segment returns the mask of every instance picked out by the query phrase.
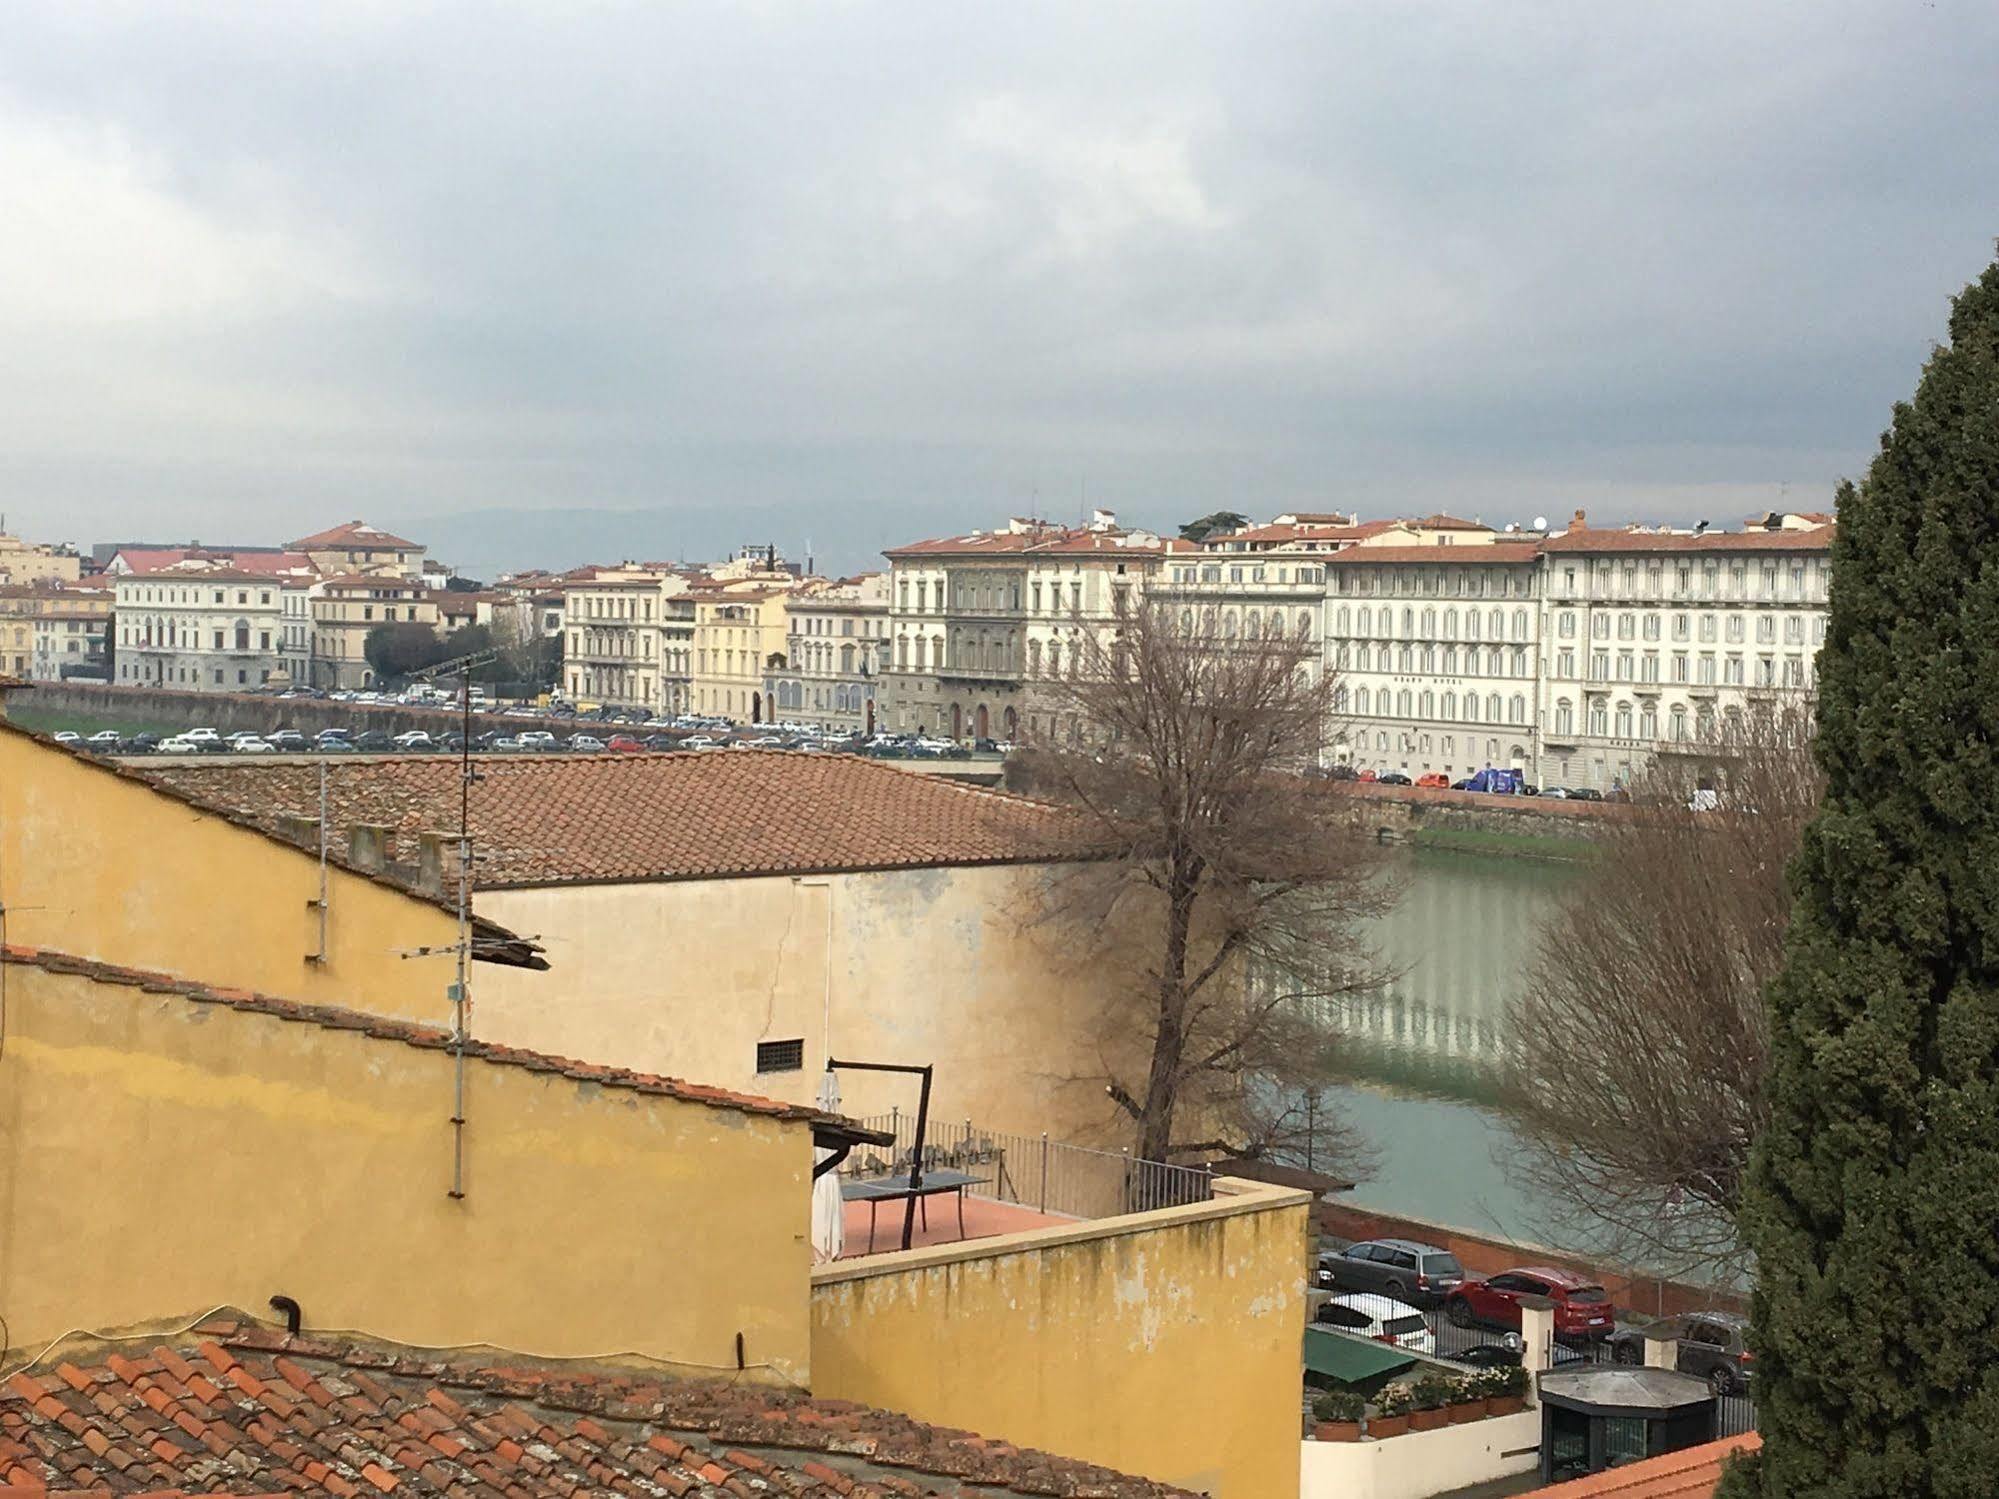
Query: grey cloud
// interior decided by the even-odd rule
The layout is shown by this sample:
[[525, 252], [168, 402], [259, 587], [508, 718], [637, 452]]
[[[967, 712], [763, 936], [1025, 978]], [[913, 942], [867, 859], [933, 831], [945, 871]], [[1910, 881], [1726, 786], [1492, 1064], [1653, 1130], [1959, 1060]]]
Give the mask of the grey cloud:
[[887, 541], [1094, 498], [1161, 525], [1216, 506], [1358, 503], [1373, 513], [1445, 503], [1509, 519], [1583, 503], [1605, 518], [1814, 499], [1859, 465], [1942, 325], [1945, 298], [1989, 258], [1999, 223], [1999, 14], [1983, 4], [1755, 6], [1161, 4], [347, 7], [104, 6], [35, 0], [12, 7], [0, 71], [0, 194], [34, 205], [0, 321], [0, 502], [16, 527], [53, 535], [272, 533], [361, 512], [403, 531], [431, 527], [457, 562], [490, 569], [563, 542], [640, 555], [754, 530], [851, 568]]

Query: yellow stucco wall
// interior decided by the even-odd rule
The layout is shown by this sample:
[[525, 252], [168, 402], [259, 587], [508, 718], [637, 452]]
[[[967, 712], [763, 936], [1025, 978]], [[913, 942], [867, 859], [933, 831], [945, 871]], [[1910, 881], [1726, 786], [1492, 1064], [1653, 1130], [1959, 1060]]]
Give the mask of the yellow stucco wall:
[[399, 951], [456, 943], [457, 925], [450, 913], [392, 888], [336, 868], [329, 871], [328, 962], [307, 961], [318, 948], [318, 863], [313, 856], [198, 810], [24, 735], [0, 730], [0, 897], [7, 909], [6, 940], [202, 981], [447, 1024], [451, 1014], [445, 991], [453, 976], [450, 958], [404, 959]]
[[634, 1353], [675, 1364], [733, 1369], [738, 1330], [756, 1377], [808, 1381], [809, 1126], [469, 1060], [466, 1198], [450, 1200], [452, 1061], [444, 1052], [8, 964], [5, 1047], [0, 1052], [0, 1304], [17, 1358], [68, 1330], [165, 1325], [227, 1303], [265, 1317], [271, 1294], [295, 1297], [310, 1328], [345, 1329], [429, 1347], [481, 1343], [545, 1357]]
[[902, 1253], [813, 1271], [812, 1346], [815, 1394], [863, 1401], [1143, 1475], [1227, 1499], [1296, 1499], [1299, 1483], [1299, 1400], [1307, 1194], [1225, 1180], [1217, 1201], [1052, 1231]]
[[[694, 1079], [802, 1103], [813, 1101], [828, 1050], [846, 1058], [936, 1065], [933, 1111], [942, 1119], [1060, 1140], [1120, 1143], [1094, 1058], [1105, 1043], [1101, 970], [1080, 970], [1051, 948], [1052, 931], [1034, 921], [1044, 870], [1032, 865], [485, 891], [476, 900], [479, 913], [544, 944], [551, 972], [485, 968], [475, 975], [474, 1030], [494, 1040]], [[914, 1081], [848, 1073], [841, 1076], [843, 1112], [859, 1116], [916, 1108]], [[792, 1038], [805, 1041], [805, 1067], [799, 1072], [756, 1074], [756, 1042]]]

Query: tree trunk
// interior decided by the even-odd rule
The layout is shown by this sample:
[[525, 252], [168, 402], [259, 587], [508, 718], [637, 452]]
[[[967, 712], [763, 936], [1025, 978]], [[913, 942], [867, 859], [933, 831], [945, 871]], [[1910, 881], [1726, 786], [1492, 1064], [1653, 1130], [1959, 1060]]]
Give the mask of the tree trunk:
[[1159, 982], [1158, 1022], [1139, 1119], [1138, 1158], [1164, 1162], [1169, 1154], [1186, 1043], [1186, 967], [1196, 889], [1194, 875], [1177, 869], [1169, 882], [1168, 925]]

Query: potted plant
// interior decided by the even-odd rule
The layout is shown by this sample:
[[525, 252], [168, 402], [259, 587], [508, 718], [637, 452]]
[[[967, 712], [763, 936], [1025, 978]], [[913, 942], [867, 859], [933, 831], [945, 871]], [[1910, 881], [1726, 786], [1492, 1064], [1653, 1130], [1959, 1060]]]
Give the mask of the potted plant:
[[1390, 1385], [1382, 1391], [1375, 1401], [1375, 1413], [1367, 1419], [1367, 1433], [1370, 1438], [1383, 1439], [1401, 1435], [1409, 1430], [1412, 1406], [1408, 1386]]
[[1353, 1442], [1359, 1440], [1366, 1403], [1360, 1395], [1347, 1390], [1329, 1390], [1320, 1393], [1313, 1401], [1312, 1411], [1314, 1419], [1313, 1435], [1315, 1440], [1323, 1442]]
[[1452, 1382], [1440, 1376], [1427, 1374], [1410, 1386], [1410, 1430], [1425, 1431], [1437, 1429], [1446, 1424], [1448, 1419], [1446, 1408], [1453, 1395]]
[[1467, 1424], [1484, 1418], [1488, 1412], [1487, 1407], [1486, 1382], [1483, 1373], [1474, 1373], [1450, 1380], [1451, 1393], [1446, 1406], [1448, 1419], [1451, 1424]]
[[1492, 1415], [1509, 1415], [1523, 1411], [1528, 1387], [1528, 1375], [1522, 1367], [1515, 1366], [1494, 1368], [1485, 1373], [1487, 1412]]

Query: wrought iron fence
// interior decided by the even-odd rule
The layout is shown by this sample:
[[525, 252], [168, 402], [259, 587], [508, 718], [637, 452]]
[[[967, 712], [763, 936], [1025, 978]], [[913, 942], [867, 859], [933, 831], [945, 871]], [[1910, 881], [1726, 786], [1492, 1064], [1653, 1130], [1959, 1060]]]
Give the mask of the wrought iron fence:
[[[1078, 1218], [1095, 1218], [1210, 1200], [1213, 1174], [1206, 1169], [1135, 1159], [1126, 1152], [1105, 1151], [1054, 1140], [985, 1129], [968, 1120], [954, 1121], [928, 1120], [921, 1165], [924, 1171], [957, 1170], [975, 1177], [969, 1195], [1027, 1207], [1046, 1214]], [[840, 1173], [850, 1181], [908, 1174], [915, 1165], [915, 1118], [899, 1109], [859, 1121], [868, 1127], [895, 1136], [895, 1147], [858, 1147], [843, 1164]]]

